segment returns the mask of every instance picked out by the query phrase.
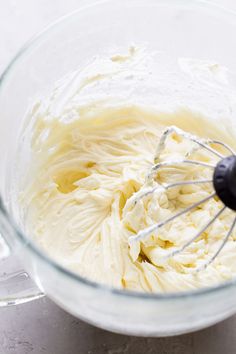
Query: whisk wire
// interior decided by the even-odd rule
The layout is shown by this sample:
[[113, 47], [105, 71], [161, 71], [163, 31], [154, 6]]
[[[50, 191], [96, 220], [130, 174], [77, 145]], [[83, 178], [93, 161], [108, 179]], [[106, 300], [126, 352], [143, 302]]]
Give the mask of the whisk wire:
[[219, 145], [223, 147], [227, 150], [233, 155], [235, 155], [236, 154], [234, 150], [227, 144], [217, 140], [208, 140], [207, 142], [211, 144], [215, 144]]
[[198, 184], [213, 183], [213, 180], [211, 179], [204, 179], [202, 180], [191, 180], [187, 181], [177, 182], [170, 184], [164, 185], [164, 188], [167, 189], [168, 189], [179, 186], [192, 185]]
[[183, 164], [188, 164], [193, 165], [200, 166], [208, 168], [215, 169], [215, 165], [203, 162], [192, 160], [182, 159], [184, 160], [177, 160], [160, 162], [156, 164], [152, 167], [151, 171], [148, 175], [148, 179], [152, 178], [153, 176], [160, 168], [165, 167], [178, 165]]
[[222, 250], [227, 242], [233, 231], [235, 227], [236, 223], [236, 217], [235, 217], [233, 222], [229, 230], [223, 240], [221, 245], [211, 258], [205, 263], [199, 267], [194, 271], [198, 272], [201, 271], [207, 268], [207, 266], [211, 264], [216, 258]]
[[190, 211], [202, 204], [206, 202], [212, 198], [217, 194], [215, 192], [213, 193], [201, 200], [184, 209], [177, 213], [173, 215], [167, 219], [161, 222], [157, 223], [142, 230], [137, 233], [138, 234], [134, 236], [130, 236], [129, 239], [131, 242], [134, 241], [139, 241], [150, 235], [153, 232], [162, 227], [168, 223]]
[[[222, 159], [224, 156], [220, 153], [208, 145], [211, 143], [219, 144], [220, 142], [212, 140], [200, 140], [194, 136], [188, 133], [184, 132], [180, 129], [174, 126], [171, 127], [167, 128], [164, 132], [159, 142], [158, 146], [156, 150], [155, 158], [155, 162], [157, 162], [161, 153], [164, 149], [167, 138], [170, 134], [175, 133], [182, 137], [187, 139], [191, 141], [205, 149], [212, 153], [216, 156]], [[223, 143], [219, 145], [221, 145], [225, 147], [226, 148], [232, 150], [225, 144]]]
[[163, 188], [166, 190], [176, 187], [181, 186], [189, 185], [202, 184], [209, 183], [213, 183], [213, 180], [211, 179], [203, 179], [201, 180], [191, 180], [187, 181], [177, 182], [170, 184], [163, 184], [160, 188], [160, 185], [154, 187], [150, 189], [149, 189], [141, 194], [136, 198], [134, 200], [135, 205], [137, 202], [145, 197], [154, 193], [154, 192], [162, 187]]
[[210, 220], [205, 224], [201, 230], [197, 232], [197, 234], [193, 237], [186, 243], [178, 249], [172, 252], [165, 256], [165, 259], [167, 259], [176, 255], [182, 252], [195, 241], [208, 229], [208, 227], [212, 225], [219, 217], [224, 211], [226, 209], [225, 205], [223, 208], [221, 208], [219, 212]]

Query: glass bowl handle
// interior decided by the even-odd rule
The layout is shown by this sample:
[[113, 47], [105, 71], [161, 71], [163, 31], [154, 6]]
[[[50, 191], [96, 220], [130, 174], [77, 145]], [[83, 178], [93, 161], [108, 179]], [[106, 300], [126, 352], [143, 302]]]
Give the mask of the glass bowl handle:
[[0, 307], [5, 306], [15, 305], [27, 302], [44, 296], [43, 292], [40, 290], [29, 276], [23, 269], [21, 264], [17, 258], [17, 254], [19, 249], [15, 243], [15, 232], [8, 219], [2, 207], [0, 201]]

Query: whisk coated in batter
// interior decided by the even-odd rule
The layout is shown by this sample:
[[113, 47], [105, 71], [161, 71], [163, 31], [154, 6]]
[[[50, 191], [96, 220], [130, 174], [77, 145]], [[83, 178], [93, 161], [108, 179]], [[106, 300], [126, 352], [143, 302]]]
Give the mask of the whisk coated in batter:
[[[182, 252], [201, 236], [228, 208], [235, 214], [236, 208], [236, 157], [235, 153], [231, 147], [223, 142], [217, 140], [201, 139], [174, 126], [167, 128], [163, 133], [159, 141], [154, 158], [154, 164], [149, 172], [147, 176], [146, 183], [147, 187], [143, 192], [138, 194], [134, 199], [134, 204], [162, 187], [164, 192], [172, 188], [190, 185], [195, 185], [208, 184], [212, 185], [213, 191], [204, 198], [183, 209], [166, 219], [141, 230], [135, 235], [129, 237], [129, 242], [141, 241], [169, 223], [173, 222], [179, 217], [195, 209], [213, 198], [219, 198], [222, 202], [222, 207], [215, 215], [212, 219], [208, 220], [202, 228], [196, 232], [196, 234], [180, 247], [168, 253], [164, 258], [168, 259]], [[185, 154], [184, 158], [172, 159], [163, 157], [167, 139], [172, 133], [179, 139], [186, 139], [193, 143], [192, 148]], [[209, 259], [202, 265], [193, 270], [197, 272], [204, 269], [215, 260], [225, 245], [234, 230], [236, 222], [236, 216], [234, 216], [232, 223], [222, 240], [221, 244]], [[171, 183], [161, 183], [161, 172], [171, 171], [171, 168], [177, 168], [182, 166], [186, 172], [182, 181], [178, 181]], [[189, 180], [184, 178], [187, 176], [188, 166], [203, 167], [212, 170], [212, 179], [195, 179]], [[216, 165], [195, 159], [190, 158], [194, 153], [200, 149], [204, 149], [218, 158], [219, 160]], [[225, 155], [226, 152], [231, 155]]]

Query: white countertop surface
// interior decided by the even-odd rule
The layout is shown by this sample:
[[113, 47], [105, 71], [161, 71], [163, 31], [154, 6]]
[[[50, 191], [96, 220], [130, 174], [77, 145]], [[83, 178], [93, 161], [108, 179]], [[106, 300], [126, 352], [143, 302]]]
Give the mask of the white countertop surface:
[[[129, 337], [110, 333], [91, 326], [73, 317], [62, 310], [46, 297], [36, 301], [14, 307], [0, 308], [0, 354], [79, 354], [190, 354], [236, 354], [236, 316], [208, 329], [191, 334], [174, 337], [157, 339]], [[0, 73], [8, 62], [25, 41], [46, 25], [60, 16], [74, 10], [78, 7], [81, 0], [0, 0]], [[236, 0], [214, 0], [214, 2], [236, 9]]]

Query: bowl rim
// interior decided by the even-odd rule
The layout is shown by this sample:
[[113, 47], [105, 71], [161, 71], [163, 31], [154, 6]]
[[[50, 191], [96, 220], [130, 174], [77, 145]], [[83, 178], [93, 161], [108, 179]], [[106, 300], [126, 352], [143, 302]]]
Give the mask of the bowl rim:
[[[78, 282], [92, 289], [103, 291], [122, 297], [138, 299], [144, 299], [154, 301], [163, 301], [180, 300], [192, 297], [198, 297], [212, 294], [216, 292], [228, 290], [236, 285], [236, 278], [224, 282], [217, 285], [197, 289], [174, 292], [160, 293], [153, 293], [130, 290], [116, 288], [90, 280], [78, 274], [63, 266], [58, 262], [46, 254], [32, 239], [22, 232], [11, 215], [9, 213], [4, 205], [0, 194], [0, 214], [2, 213], [18, 238], [22, 244], [41, 260], [45, 262], [51, 267], [55, 269], [64, 276], [67, 276], [73, 280]], [[3, 90], [6, 82], [12, 71], [29, 52], [35, 46], [53, 29], [81, 13], [83, 11], [95, 6], [99, 6], [108, 3], [114, 2], [117, 0], [82, 0], [82, 4], [75, 10], [61, 17], [47, 26], [41, 31], [35, 35], [23, 46], [21, 48], [6, 67], [0, 76], [0, 95]], [[206, 0], [193, 0], [190, 2], [187, 0], [156, 0], [154, 5], [163, 6], [169, 6], [169, 4], [182, 5], [187, 8], [191, 8], [196, 6], [204, 10], [208, 9], [218, 11], [227, 16], [233, 16], [236, 26], [236, 11], [224, 7]], [[121, 0], [122, 3], [127, 5], [128, 1], [131, 3], [141, 2], [143, 0]], [[147, 1], [154, 4], [153, 0], [145, 0], [147, 5]]]

